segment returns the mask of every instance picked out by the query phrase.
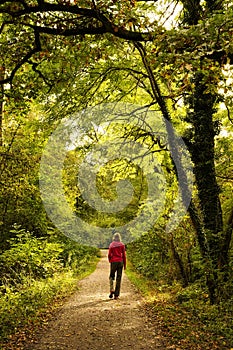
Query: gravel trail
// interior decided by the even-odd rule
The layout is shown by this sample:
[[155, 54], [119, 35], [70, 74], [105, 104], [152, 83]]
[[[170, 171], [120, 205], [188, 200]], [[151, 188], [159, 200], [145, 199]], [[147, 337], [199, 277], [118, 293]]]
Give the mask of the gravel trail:
[[79, 290], [66, 302], [49, 322], [46, 328], [38, 333], [31, 343], [26, 345], [25, 350], [43, 350], [47, 349], [62, 350], [123, 350], [127, 349], [140, 350], [164, 350], [165, 348], [162, 343], [162, 338], [159, 336], [154, 324], [147, 316], [146, 312], [143, 306], [143, 299], [123, 272], [121, 294], [119, 300], [112, 300], [108, 298], [109, 292], [108, 280], [109, 276], [109, 264], [107, 258], [107, 250], [101, 250], [102, 256], [95, 271], [90, 275], [79, 282]]

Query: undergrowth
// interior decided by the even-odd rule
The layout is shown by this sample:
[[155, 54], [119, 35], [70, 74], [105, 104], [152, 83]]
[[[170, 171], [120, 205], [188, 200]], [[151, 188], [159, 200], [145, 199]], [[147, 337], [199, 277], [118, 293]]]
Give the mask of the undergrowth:
[[53, 240], [35, 238], [31, 234], [21, 229], [17, 232], [15, 239], [10, 242], [10, 248], [0, 255], [1, 274], [0, 297], [0, 322], [1, 326], [0, 341], [0, 347], [10, 339], [12, 335], [24, 327], [36, 321], [40, 314], [56, 300], [63, 298], [71, 294], [77, 287], [77, 281], [93, 271], [99, 258], [99, 249], [82, 246], [65, 238]]
[[215, 349], [222, 350], [232, 350], [233, 346], [233, 321], [232, 317], [233, 311], [233, 299], [227, 301], [218, 305], [210, 305], [207, 295], [198, 284], [193, 284], [188, 287], [184, 288], [178, 283], [173, 283], [173, 285], [167, 285], [150, 280], [139, 274], [129, 262], [128, 265], [127, 275], [134, 284], [143, 295], [145, 299], [145, 306], [149, 317], [153, 319], [158, 328], [162, 330], [162, 335], [166, 342], [169, 349], [196, 350], [211, 350]]

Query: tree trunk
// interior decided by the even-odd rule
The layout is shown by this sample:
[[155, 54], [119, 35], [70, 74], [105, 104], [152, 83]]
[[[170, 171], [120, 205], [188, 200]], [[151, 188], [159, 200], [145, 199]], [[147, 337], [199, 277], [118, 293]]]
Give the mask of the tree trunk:
[[[214, 142], [214, 138], [216, 134], [213, 120], [213, 116], [215, 112], [214, 106], [218, 97], [216, 93], [209, 93], [207, 83], [204, 75], [201, 71], [194, 74], [193, 80], [194, 84], [194, 92], [188, 101], [189, 112], [188, 117], [189, 122], [192, 123], [194, 135], [190, 149], [192, 157], [200, 207], [200, 218], [196, 213], [193, 207], [189, 207], [189, 212], [197, 232], [197, 236], [201, 252], [206, 269], [206, 283], [209, 291], [209, 295], [211, 303], [217, 302], [216, 293], [219, 287], [218, 274], [219, 262], [222, 255], [223, 241], [223, 226], [222, 213], [219, 195], [219, 190], [216, 178], [214, 159], [214, 153], [215, 147]], [[200, 0], [195, 0], [192, 5], [190, 1], [182, 0], [186, 14], [184, 21], [189, 25], [193, 25], [197, 24], [203, 10], [200, 4]], [[221, 2], [213, 0], [211, 1], [206, 1], [206, 11], [210, 14], [217, 9], [221, 9]], [[202, 66], [202, 62], [200, 62], [200, 69]], [[224, 253], [228, 254], [228, 250]]]
[[194, 133], [193, 144], [190, 149], [192, 158], [194, 165], [194, 170], [198, 194], [199, 202], [203, 225], [202, 242], [205, 241], [205, 244], [200, 245], [202, 255], [207, 267], [207, 283], [209, 290], [211, 303], [214, 303], [216, 298], [217, 278], [218, 261], [221, 254], [221, 246], [223, 226], [221, 205], [219, 198], [219, 190], [216, 178], [214, 159], [214, 138], [216, 134], [213, 121], [214, 105], [218, 96], [207, 92], [207, 87], [202, 73], [196, 73], [194, 78], [195, 90], [189, 102], [189, 107], [194, 110], [189, 113], [189, 120], [192, 124]]
[[203, 76], [201, 72], [195, 75], [195, 90], [192, 101], [194, 111], [191, 115], [191, 120], [194, 130], [194, 141], [192, 149], [192, 159], [194, 163], [194, 169], [201, 209], [203, 217], [204, 228], [206, 232], [211, 256], [215, 259], [219, 256], [219, 237], [216, 235], [223, 230], [222, 213], [219, 197], [219, 190], [216, 178], [214, 159], [214, 141], [215, 133], [213, 120], [214, 106], [216, 96], [206, 92], [206, 85], [203, 81]]
[[[4, 86], [5, 85], [1, 84], [0, 89], [0, 147], [4, 146], [3, 145], [3, 106], [4, 90]], [[0, 81], [3, 80], [4, 80], [5, 72], [5, 70], [3, 66], [0, 66]]]
[[188, 279], [183, 262], [180, 256], [175, 247], [174, 242], [173, 236], [171, 234], [170, 246], [171, 244], [171, 250], [174, 258], [179, 268], [179, 269], [183, 283], [183, 287], [187, 287], [188, 283]]

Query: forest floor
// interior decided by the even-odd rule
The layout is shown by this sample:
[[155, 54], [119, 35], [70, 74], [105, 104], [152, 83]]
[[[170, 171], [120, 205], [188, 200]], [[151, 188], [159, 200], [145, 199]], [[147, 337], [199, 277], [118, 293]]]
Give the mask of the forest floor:
[[[79, 288], [49, 320], [45, 326], [22, 345], [24, 350], [41, 350], [50, 349], [63, 350], [67, 349], [78, 350], [97, 350], [126, 349], [141, 350], [158, 349], [163, 350], [167, 348], [161, 333], [155, 326], [155, 321], [150, 320], [144, 307], [144, 303], [142, 298], [125, 274], [123, 274], [120, 300], [109, 299], [109, 287], [108, 283], [109, 273], [109, 264], [107, 260], [107, 251], [102, 251], [102, 256], [94, 273], [93, 273], [79, 282]], [[21, 349], [21, 347], [15, 347], [15, 349]]]
[[100, 259], [95, 270], [92, 274], [78, 282], [78, 289], [72, 296], [60, 301], [57, 306], [51, 305], [42, 316], [38, 318], [37, 324], [29, 324], [19, 332], [11, 337], [11, 340], [0, 350], [111, 350], [124, 350], [128, 349], [137, 350], [165, 350], [169, 349], [180, 350], [211, 350], [215, 349], [222, 350], [233, 350], [232, 346], [226, 343], [223, 338], [218, 339], [214, 334], [207, 332], [204, 325], [191, 316], [191, 312], [163, 300], [152, 303], [142, 297], [136, 288], [130, 281], [125, 273], [123, 274], [120, 300], [109, 299], [109, 264], [107, 258], [107, 250], [102, 250]]

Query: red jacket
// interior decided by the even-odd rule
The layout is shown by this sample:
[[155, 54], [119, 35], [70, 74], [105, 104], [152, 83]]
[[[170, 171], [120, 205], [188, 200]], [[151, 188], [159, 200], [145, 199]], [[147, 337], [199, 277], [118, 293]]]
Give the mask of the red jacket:
[[123, 260], [124, 268], [126, 268], [126, 259], [125, 246], [122, 242], [116, 241], [111, 242], [111, 243], [109, 247], [108, 258], [110, 263], [115, 262], [122, 262]]

